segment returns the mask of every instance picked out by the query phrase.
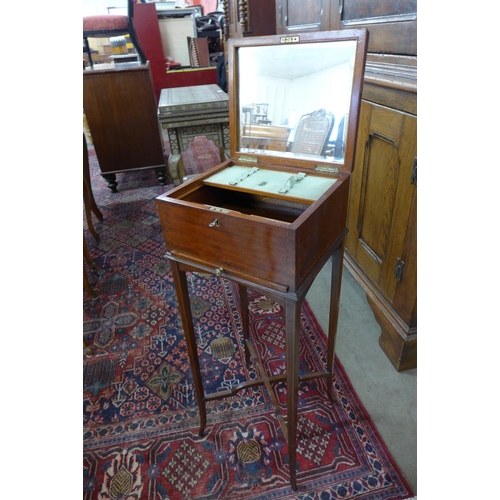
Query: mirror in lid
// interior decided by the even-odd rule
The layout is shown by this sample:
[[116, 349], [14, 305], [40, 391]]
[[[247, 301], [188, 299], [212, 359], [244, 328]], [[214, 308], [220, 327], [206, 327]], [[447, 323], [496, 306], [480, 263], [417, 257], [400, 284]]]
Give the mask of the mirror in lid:
[[236, 41], [229, 44], [229, 63], [232, 68], [230, 89], [231, 115], [231, 138], [235, 157], [239, 154], [278, 158], [278, 164], [287, 161], [293, 164], [326, 165], [325, 170], [348, 172], [352, 170], [356, 130], [359, 112], [368, 33], [363, 29], [298, 34], [293, 36], [260, 37], [268, 42], [255, 44], [251, 38]]
[[[235, 54], [237, 69], [237, 100], [239, 104], [236, 119], [239, 125], [238, 150], [242, 153], [254, 153], [292, 159], [339, 164], [344, 164], [347, 132], [353, 92], [353, 82], [357, 45], [357, 40], [322, 41], [315, 39], [309, 43], [283, 43], [272, 45], [239, 47]], [[281, 37], [292, 40], [300, 37]]]

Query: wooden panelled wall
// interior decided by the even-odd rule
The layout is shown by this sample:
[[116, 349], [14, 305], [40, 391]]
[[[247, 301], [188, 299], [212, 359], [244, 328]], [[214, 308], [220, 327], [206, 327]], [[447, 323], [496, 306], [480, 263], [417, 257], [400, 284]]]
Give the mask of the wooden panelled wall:
[[345, 263], [366, 292], [368, 301], [381, 328], [380, 346], [398, 371], [417, 367], [417, 256], [416, 252], [417, 188], [417, 0], [264, 0], [224, 0], [223, 4], [227, 22], [226, 34], [237, 37], [367, 27], [370, 36], [355, 164], [351, 185]]

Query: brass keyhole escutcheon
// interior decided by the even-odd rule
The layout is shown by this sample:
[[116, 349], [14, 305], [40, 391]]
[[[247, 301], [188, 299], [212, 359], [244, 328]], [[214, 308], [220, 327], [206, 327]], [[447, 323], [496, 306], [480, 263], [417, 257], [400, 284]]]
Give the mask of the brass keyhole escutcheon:
[[221, 276], [223, 272], [223, 268], [222, 267], [217, 269], [216, 270], [215, 272], [216, 276], [220, 277]]
[[209, 227], [219, 227], [220, 223], [218, 218], [216, 218], [213, 222], [209, 224]]

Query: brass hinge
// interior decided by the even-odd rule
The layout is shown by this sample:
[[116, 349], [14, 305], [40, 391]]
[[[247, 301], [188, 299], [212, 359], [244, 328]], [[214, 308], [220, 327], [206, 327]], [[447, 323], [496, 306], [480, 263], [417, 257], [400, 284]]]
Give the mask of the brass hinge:
[[257, 157], [241, 156], [237, 159], [239, 159], [239, 161], [245, 162], [258, 163], [258, 159]]
[[417, 180], [417, 157], [415, 157], [414, 160], [414, 164], [410, 181], [412, 185], [413, 184], [416, 184]]
[[339, 174], [339, 169], [338, 167], [334, 167], [323, 165], [316, 165], [315, 170], [315, 171], [322, 172], [337, 174]]
[[394, 277], [398, 280], [396, 281], [401, 282], [403, 270], [405, 263], [399, 258], [397, 258], [397, 261], [396, 266], [394, 272]]

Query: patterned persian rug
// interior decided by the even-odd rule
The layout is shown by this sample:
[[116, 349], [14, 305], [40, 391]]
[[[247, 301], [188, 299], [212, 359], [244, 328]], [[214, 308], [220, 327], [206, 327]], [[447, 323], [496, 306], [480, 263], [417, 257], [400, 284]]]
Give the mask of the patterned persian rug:
[[[326, 500], [331, 499], [408, 499], [413, 494], [390, 456], [337, 359], [334, 382], [335, 405], [328, 401], [324, 379], [300, 384], [299, 402], [297, 492], [289, 487], [287, 445], [265, 389], [261, 387], [246, 390], [233, 397], [211, 403], [208, 407], [208, 420], [204, 436], [200, 437], [197, 405], [172, 278], [165, 257], [165, 247], [154, 198], [170, 188], [158, 184], [154, 172], [118, 174], [118, 193], [111, 193], [100, 175], [96, 155], [90, 151], [90, 162], [94, 196], [105, 219], [95, 225], [101, 237], [96, 242], [85, 228], [85, 235], [97, 269], [89, 269], [89, 279], [99, 295], [94, 300], [84, 291], [84, 339], [86, 343], [83, 358], [83, 498], [87, 500], [276, 499]], [[190, 273], [189, 284], [205, 389], [209, 393], [227, 389], [256, 376], [255, 368], [244, 364], [238, 290], [233, 283], [214, 276]], [[284, 314], [280, 306], [265, 297], [250, 291], [249, 298], [251, 331], [256, 345], [269, 371], [275, 374], [284, 373]], [[302, 309], [301, 372], [324, 367], [325, 336], [306, 303]], [[277, 385], [276, 394], [284, 409], [286, 402], [286, 386]], [[196, 171], [196, 164], [185, 167]]]

